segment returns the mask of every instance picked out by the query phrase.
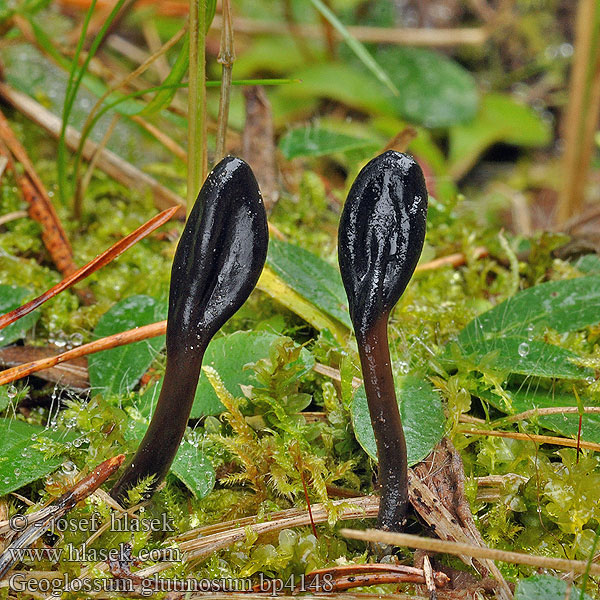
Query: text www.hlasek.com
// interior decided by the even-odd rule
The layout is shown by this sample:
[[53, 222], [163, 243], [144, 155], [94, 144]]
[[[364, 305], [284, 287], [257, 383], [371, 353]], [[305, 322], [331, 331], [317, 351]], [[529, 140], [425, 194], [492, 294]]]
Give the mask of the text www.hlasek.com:
[[[11, 555], [12, 560], [21, 562], [38, 561], [49, 561], [54, 563], [62, 561], [76, 562], [121, 561], [127, 554], [126, 544], [121, 544], [119, 548], [111, 548], [95, 549], [84, 546], [77, 546], [73, 544], [68, 544], [63, 548], [8, 548], [7, 550]], [[181, 551], [177, 548], [153, 549], [141, 548], [138, 553], [136, 558], [141, 561], [159, 561], [176, 562], [181, 560]]]

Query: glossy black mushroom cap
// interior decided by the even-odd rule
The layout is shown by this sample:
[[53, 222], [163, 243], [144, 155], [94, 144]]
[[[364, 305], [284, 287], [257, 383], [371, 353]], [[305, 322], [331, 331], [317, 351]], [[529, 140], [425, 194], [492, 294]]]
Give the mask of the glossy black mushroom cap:
[[216, 332], [243, 304], [257, 283], [267, 255], [268, 233], [266, 215], [257, 182], [249, 166], [240, 159], [226, 156], [209, 174], [190, 213], [175, 254], [172, 269], [166, 339], [167, 363], [163, 384], [152, 420], [136, 454], [110, 493], [115, 499], [124, 500], [128, 489], [134, 486], [143, 478], [154, 476], [152, 491], [167, 474], [184, 434], [193, 402], [205, 349]]
[[176, 353], [187, 347], [205, 345], [245, 301], [256, 284], [265, 263], [268, 243], [268, 229], [266, 215], [257, 182], [249, 165], [241, 159], [229, 156], [223, 159], [208, 175], [188, 219], [175, 254], [172, 269], [167, 330], [167, 351]]
[[382, 314], [388, 314], [404, 292], [420, 257], [425, 235], [428, 196], [422, 171], [413, 158], [395, 151], [388, 151], [369, 162], [360, 172], [350, 190], [343, 211], [340, 223], [338, 244], [340, 269], [349, 302], [350, 315], [358, 338], [371, 327]]
[[387, 330], [389, 313], [403, 293], [415, 269], [424, 243], [427, 206], [427, 193], [421, 169], [411, 157], [390, 150], [370, 161], [360, 172], [350, 190], [339, 225], [338, 247], [340, 270], [349, 302], [350, 313], [356, 334], [366, 395], [377, 446], [381, 498], [378, 519], [378, 528], [399, 532], [403, 526], [408, 505], [407, 457], [405, 439], [396, 398], [393, 374], [391, 369]]

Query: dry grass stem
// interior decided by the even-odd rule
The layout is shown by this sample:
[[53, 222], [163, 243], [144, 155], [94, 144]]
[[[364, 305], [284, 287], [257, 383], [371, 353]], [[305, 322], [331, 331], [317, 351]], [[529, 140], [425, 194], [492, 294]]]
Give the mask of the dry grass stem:
[[[561, 225], [580, 212], [583, 206], [583, 194], [589, 162], [587, 136], [594, 136], [598, 115], [598, 106], [592, 107], [590, 100], [592, 69], [597, 68], [600, 43], [594, 41], [597, 4], [596, 0], [579, 0], [575, 28], [574, 56], [570, 82], [569, 101], [563, 127], [563, 134], [565, 142], [565, 149], [563, 159], [563, 185], [559, 199], [557, 221]], [[585, 130], [589, 113], [595, 109], [596, 122], [590, 131]]]
[[[115, 180], [127, 187], [140, 189], [147, 188], [153, 192], [156, 207], [161, 210], [174, 206], [185, 206], [185, 200], [171, 190], [165, 187], [149, 175], [141, 171], [120, 157], [109, 150], [105, 149], [100, 152], [97, 166]], [[10, 103], [16, 109], [56, 138], [60, 135], [62, 120], [58, 117], [28, 96], [16, 90], [4, 83], [0, 83], [0, 96]], [[72, 127], [68, 126], [66, 132], [66, 144], [74, 151], [78, 146], [82, 135]], [[83, 149], [83, 156], [89, 161], [99, 145], [89, 139], [85, 143]]]
[[468, 430], [464, 429], [459, 431], [464, 435], [472, 435], [485, 436], [500, 437], [518, 440], [529, 441], [540, 444], [549, 444], [577, 448], [577, 447], [593, 451], [600, 451], [600, 444], [583, 441], [579, 441], [567, 438], [534, 434], [488, 430]]
[[[523, 564], [541, 568], [545, 568], [574, 573], [585, 573], [588, 568], [588, 561], [560, 559], [517, 552], [505, 551], [476, 546], [469, 544], [441, 540], [434, 538], [426, 538], [409, 534], [385, 532], [373, 529], [362, 531], [341, 528], [340, 533], [346, 537], [370, 542], [383, 543], [403, 547], [414, 548], [432, 552], [459, 555], [465, 555], [480, 559], [498, 560], [509, 563]], [[600, 575], [600, 565], [592, 563], [589, 567], [591, 575]]]
[[[563, 407], [558, 407], [536, 408], [525, 411], [521, 413], [500, 418], [492, 422], [492, 426], [503, 423], [510, 423], [528, 419], [532, 417], [559, 414], [579, 414], [579, 408], [575, 406], [567, 406]], [[584, 407], [582, 412], [585, 414], [600, 414], [600, 407]]]
[[232, 76], [233, 64], [235, 60], [234, 37], [232, 22], [232, 10], [230, 0], [222, 0], [222, 25], [220, 47], [219, 54], [217, 60], [222, 66], [222, 75], [221, 82], [215, 153], [215, 164], [221, 160], [226, 154], [226, 138], [231, 94]]
[[[434, 47], [441, 47], [467, 45], [481, 45], [486, 42], [490, 35], [490, 31], [488, 27], [465, 28], [389, 28], [369, 26], [346, 26], [351, 36], [362, 42], [369, 43], [384, 43], [402, 45]], [[250, 34], [264, 34], [287, 35], [288, 29], [283, 23], [275, 21], [265, 21], [246, 18], [235, 18], [233, 24], [236, 32]], [[318, 25], [295, 24], [295, 32], [304, 38], [323, 39], [323, 29]], [[213, 21], [212, 27], [221, 29], [222, 23], [220, 16], [216, 15]], [[336, 39], [338, 34], [334, 31]]]

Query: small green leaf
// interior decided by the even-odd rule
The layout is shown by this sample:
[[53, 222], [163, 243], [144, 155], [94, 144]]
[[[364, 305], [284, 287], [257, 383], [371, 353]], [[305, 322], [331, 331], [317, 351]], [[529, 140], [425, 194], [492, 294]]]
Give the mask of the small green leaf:
[[[146, 115], [153, 114], [167, 107], [171, 102], [177, 91], [178, 87], [188, 70], [189, 58], [189, 32], [186, 32], [182, 40], [182, 46], [175, 62], [168, 75], [162, 83], [167, 86], [173, 86], [159, 90], [151, 101], [146, 105], [141, 114]], [[212, 15], [214, 18], [214, 2], [212, 2]]]
[[[220, 337], [212, 340], [208, 345], [203, 361], [203, 365], [213, 367], [218, 373], [224, 384], [230, 393], [237, 396], [241, 395], [240, 385], [251, 385], [255, 383], [252, 370], [243, 368], [248, 364], [269, 357], [269, 352], [272, 342], [280, 336], [267, 332], [240, 331], [229, 335]], [[225, 409], [214, 391], [205, 374], [201, 373], [190, 418], [199, 418], [203, 416], [220, 414]], [[162, 381], [149, 387], [140, 398], [137, 408], [143, 416], [149, 418], [158, 399]], [[298, 360], [304, 365], [303, 374], [311, 370], [314, 365], [314, 359], [308, 351], [303, 349]]]
[[600, 276], [589, 276], [572, 279], [544, 283], [522, 291], [471, 321], [459, 334], [459, 341], [464, 344], [469, 344], [482, 339], [503, 335], [528, 339], [535, 335], [543, 334], [545, 328], [551, 328], [561, 333], [578, 330], [600, 322]]
[[67, 442], [75, 437], [72, 433], [60, 432], [28, 424], [14, 419], [2, 418], [0, 422], [0, 497], [16, 490], [54, 471], [63, 461], [60, 457], [46, 458], [43, 452], [33, 447], [34, 439], [46, 437], [56, 441]]
[[279, 147], [286, 159], [308, 156], [313, 157], [365, 148], [377, 148], [378, 144], [369, 139], [354, 137], [328, 130], [315, 126], [307, 126], [291, 130], [282, 137], [279, 143]]
[[495, 337], [472, 342], [461, 346], [461, 352], [473, 362], [483, 368], [490, 368], [500, 371], [530, 376], [551, 377], [567, 379], [582, 379], [593, 375], [593, 370], [580, 367], [572, 363], [570, 359], [577, 359], [577, 355], [563, 348], [535, 340], [525, 341], [521, 338], [503, 337]]
[[[106, 395], [128, 393], [137, 383], [165, 344], [165, 336], [157, 337], [93, 354], [88, 358], [88, 368], [92, 389], [100, 390]], [[93, 333], [98, 338], [107, 336], [166, 319], [167, 303], [160, 302], [148, 296], [136, 295], [124, 299], [113, 306], [100, 319]]]
[[538, 114], [528, 106], [518, 102], [508, 95], [488, 94], [484, 98], [477, 116], [469, 123], [454, 126], [450, 130], [450, 144], [449, 155], [450, 171], [456, 180], [466, 173], [476, 162], [478, 158], [485, 149], [494, 143], [503, 142], [519, 146], [534, 147], [544, 146], [550, 143], [552, 136], [552, 131], [550, 125], [542, 120]]
[[[546, 575], [535, 575], [526, 579], [519, 581], [515, 591], [514, 600], [565, 600], [569, 586], [567, 582], [561, 579]], [[573, 586], [570, 591], [570, 597], [579, 600], [580, 596], [580, 591]], [[587, 594], [583, 595], [584, 600], [592, 600]]]
[[[213, 367], [218, 373], [222, 381], [230, 393], [236, 396], [242, 395], [240, 385], [252, 385], [256, 383], [251, 369], [244, 369], [245, 365], [268, 357], [272, 342], [280, 336], [267, 332], [240, 331], [233, 334], [212, 340], [208, 347], [203, 360], [203, 365]], [[224, 409], [208, 380], [206, 374], [202, 372], [199, 381], [191, 414], [192, 418], [221, 413]], [[303, 349], [298, 360], [304, 367], [302, 374], [309, 372], [314, 367], [314, 359], [308, 351]]]
[[269, 251], [267, 259], [267, 265], [287, 284], [317, 307], [349, 328], [351, 328], [346, 296], [338, 269], [306, 250], [292, 244], [272, 239], [269, 244]]
[[380, 92], [382, 89], [369, 75], [349, 64], [340, 62], [329, 62], [309, 66], [304, 69], [291, 73], [290, 77], [298, 78], [303, 82], [296, 86], [288, 86], [279, 90], [280, 97], [288, 100], [292, 98], [301, 98], [307, 100], [317, 97], [323, 97], [338, 101], [362, 111], [372, 114], [397, 114], [394, 106], [390, 99], [392, 95]]
[[203, 498], [209, 494], [214, 487], [216, 478], [215, 472], [211, 462], [202, 452], [201, 448], [192, 444], [188, 440], [184, 439], [171, 466], [171, 472], [179, 478], [198, 499]]
[[396, 87], [402, 91], [399, 96], [389, 96], [397, 115], [417, 124], [423, 124], [428, 127], [444, 127], [472, 119], [477, 112], [479, 99], [475, 80], [471, 74], [457, 63], [437, 52], [422, 48], [415, 48], [385, 45], [379, 48], [375, 55], [378, 62], [385, 65], [391, 79]]
[[586, 274], [600, 274], [600, 257], [595, 254], [587, 254], [582, 256], [575, 262], [574, 266], [582, 272]]
[[[408, 465], [413, 465], [424, 459], [441, 439], [443, 434], [445, 421], [441, 400], [438, 395], [433, 389], [430, 383], [413, 376], [406, 376], [396, 382], [396, 391], [407, 445]], [[371, 458], [377, 461], [377, 447], [371, 423], [364, 386], [360, 386], [355, 392], [352, 404], [352, 423], [357, 440]]]
[[[5, 346], [25, 337], [26, 332], [37, 322], [39, 315], [39, 311], [33, 311], [0, 331], [0, 346]], [[31, 291], [21, 287], [6, 285], [0, 285], [0, 314], [4, 314], [22, 305], [27, 298], [31, 296]]]
[[[200, 500], [211, 492], [214, 487], [216, 476], [211, 462], [203, 453], [201, 448], [184, 438], [179, 448], [171, 467], [170, 472], [183, 482], [194, 495]], [[141, 440], [145, 434], [148, 424], [140, 421], [131, 421], [125, 432], [125, 439], [130, 440]], [[149, 420], [153, 413], [155, 402], [147, 416]], [[157, 384], [159, 390], [161, 384]], [[151, 389], [157, 387], [153, 385]]]

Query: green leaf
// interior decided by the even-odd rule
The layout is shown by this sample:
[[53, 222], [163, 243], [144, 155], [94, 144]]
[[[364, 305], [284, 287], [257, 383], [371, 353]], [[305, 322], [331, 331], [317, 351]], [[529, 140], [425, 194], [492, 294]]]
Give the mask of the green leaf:
[[[424, 459], [441, 439], [443, 434], [445, 421], [442, 405], [439, 395], [434, 391], [430, 383], [413, 376], [406, 376], [396, 382], [396, 391], [407, 445], [408, 465], [413, 465]], [[376, 443], [371, 423], [364, 385], [356, 390], [352, 403], [352, 422], [356, 438], [365, 451], [373, 460], [377, 460], [377, 452]]]
[[[280, 336], [269, 332], [240, 331], [229, 335], [220, 337], [212, 340], [208, 346], [203, 361], [203, 365], [212, 367], [218, 372], [221, 379], [229, 392], [235, 396], [241, 395], [240, 385], [251, 385], [255, 383], [252, 370], [243, 368], [248, 364], [269, 357], [269, 352], [272, 342]], [[220, 414], [225, 409], [214, 391], [205, 374], [201, 372], [193, 406], [191, 412], [190, 418], [199, 418], [203, 416]], [[147, 389], [141, 397], [137, 407], [141, 414], [146, 417], [150, 416], [157, 401], [162, 383], [162, 381]], [[309, 372], [314, 367], [314, 359], [308, 351], [303, 349], [300, 355], [299, 361], [304, 367], [302, 374]]]
[[561, 333], [578, 330], [600, 322], [600, 276], [589, 276], [573, 279], [544, 283], [522, 291], [474, 319], [459, 333], [459, 341], [464, 344], [501, 335], [527, 340], [536, 335], [542, 334], [546, 328], [551, 328]]
[[267, 261], [267, 265], [287, 284], [317, 307], [347, 327], [352, 327], [349, 315], [346, 295], [338, 269], [306, 250], [292, 244], [275, 240], [270, 240]]
[[461, 352], [473, 362], [483, 368], [490, 368], [500, 371], [530, 376], [551, 377], [567, 379], [582, 379], [593, 375], [593, 371], [588, 368], [583, 368], [575, 365], [570, 360], [579, 357], [568, 350], [536, 340], [525, 341], [521, 338], [503, 337], [495, 337], [490, 339], [482, 339], [461, 346]]
[[396, 114], [396, 110], [387, 93], [365, 73], [351, 65], [340, 62], [328, 62], [310, 66], [302, 70], [295, 72], [289, 76], [300, 79], [302, 83], [296, 86], [288, 86], [279, 90], [279, 95], [286, 100], [292, 98], [300, 98], [308, 100], [317, 97], [323, 97], [341, 102], [349, 106], [370, 114]]
[[205, 7], [205, 29], [207, 33], [209, 30], [215, 15], [216, 9], [217, 0], [206, 0]]
[[214, 487], [216, 478], [215, 472], [211, 462], [202, 452], [201, 448], [184, 439], [178, 450], [177, 454], [171, 468], [171, 473], [178, 477], [194, 495], [196, 498], [201, 499], [208, 495]]
[[365, 66], [390, 92], [396, 96], [400, 96], [400, 93], [384, 69], [378, 63], [368, 51], [361, 42], [351, 35], [347, 29], [327, 6], [322, 0], [310, 0], [313, 5], [323, 16], [338, 32], [357, 57]]
[[595, 254], [588, 254], [582, 256], [575, 262], [574, 266], [582, 272], [586, 274], [596, 274], [600, 273], [600, 257]]
[[285, 134], [279, 141], [279, 148], [287, 160], [308, 155], [313, 157], [365, 148], [377, 149], [378, 145], [372, 139], [358, 138], [320, 128], [316, 126], [307, 126], [294, 129]]
[[[548, 575], [535, 575], [526, 579], [519, 581], [515, 591], [514, 600], [564, 600], [567, 598], [568, 582]], [[579, 600], [580, 596], [580, 591], [573, 586], [570, 591], [570, 598]], [[591, 600], [590, 596], [584, 593], [583, 598], [586, 600]]]
[[[506, 407], [506, 400], [489, 391], [480, 393], [480, 397], [485, 400], [501, 411], [511, 414], [517, 414], [536, 408], [573, 407], [578, 405], [576, 399], [573, 395], [562, 393], [557, 393], [550, 390], [531, 390], [525, 388], [517, 390], [505, 392], [510, 400], [510, 407]], [[566, 437], [577, 438], [579, 426], [579, 414], [555, 414], [553, 415], [542, 415], [528, 418], [528, 420], [534, 420], [547, 429], [558, 433]], [[600, 414], [583, 413], [582, 420], [581, 440], [600, 444]]]
[[[214, 487], [216, 476], [211, 462], [203, 453], [200, 447], [184, 438], [179, 448], [171, 467], [170, 472], [183, 482], [198, 500], [208, 495]], [[125, 432], [125, 439], [130, 440], [140, 440], [144, 437], [148, 424], [140, 421], [131, 421]], [[155, 405], [152, 405], [147, 415], [149, 422]], [[156, 388], [156, 384], [150, 388]]]
[[550, 143], [552, 136], [552, 131], [550, 125], [542, 120], [538, 114], [528, 106], [518, 102], [508, 95], [490, 94], [484, 97], [479, 111], [476, 117], [469, 123], [458, 125], [450, 129], [450, 142], [449, 155], [450, 171], [455, 178], [459, 178], [467, 172], [475, 163], [484, 150], [494, 143], [503, 142], [519, 146], [532, 147], [544, 146]]
[[[269, 357], [269, 350], [274, 340], [280, 337], [276, 334], [265, 332], [240, 331], [233, 334], [215, 339], [209, 344], [203, 360], [203, 365], [214, 367], [228, 391], [235, 396], [241, 396], [241, 385], [251, 385], [255, 383], [252, 369], [244, 369], [245, 365]], [[225, 409], [215, 393], [204, 372], [202, 372], [199, 381], [191, 414], [192, 418], [221, 413]], [[298, 360], [304, 367], [302, 374], [309, 372], [314, 367], [314, 359], [308, 351], [303, 349]]]
[[[186, 32], [182, 40], [182, 46], [175, 62], [168, 75], [162, 83], [169, 87], [159, 90], [151, 101], [145, 107], [141, 113], [143, 115], [153, 114], [169, 106], [177, 90], [188, 70], [189, 60], [189, 32]], [[211, 9], [214, 18], [214, 8], [215, 2], [213, 2]]]
[[[165, 344], [165, 335], [89, 355], [88, 363], [90, 382], [93, 389], [101, 390], [105, 396], [126, 393], [133, 389]], [[116, 304], [101, 317], [94, 331], [95, 337], [100, 338], [165, 319], [167, 311], [166, 303], [160, 302], [148, 296], [136, 295], [124, 299]]]
[[[26, 332], [37, 322], [39, 315], [39, 311], [33, 311], [0, 331], [0, 346], [5, 346], [25, 337]], [[4, 314], [20, 306], [32, 295], [30, 290], [20, 287], [8, 285], [0, 285], [0, 314]]]
[[417, 124], [423, 124], [429, 127], [444, 127], [472, 119], [477, 111], [479, 100], [475, 81], [472, 75], [457, 63], [437, 52], [421, 48], [389, 46], [380, 46], [375, 56], [380, 64], [385, 64], [391, 79], [396, 87], [401, 90], [401, 94], [395, 97], [389, 97], [397, 115]]
[[66, 442], [76, 437], [71, 433], [61, 432], [32, 425], [14, 419], [2, 418], [0, 422], [0, 497], [53, 472], [63, 461], [60, 457], [46, 458], [43, 452], [33, 447], [35, 438], [47, 437], [55, 441]]

